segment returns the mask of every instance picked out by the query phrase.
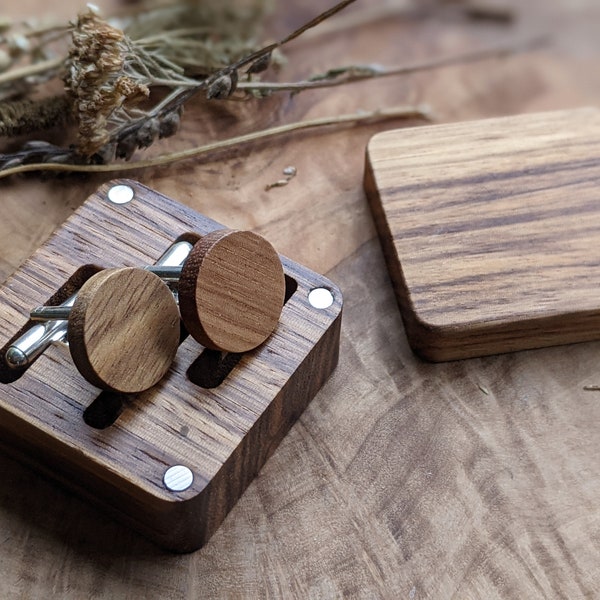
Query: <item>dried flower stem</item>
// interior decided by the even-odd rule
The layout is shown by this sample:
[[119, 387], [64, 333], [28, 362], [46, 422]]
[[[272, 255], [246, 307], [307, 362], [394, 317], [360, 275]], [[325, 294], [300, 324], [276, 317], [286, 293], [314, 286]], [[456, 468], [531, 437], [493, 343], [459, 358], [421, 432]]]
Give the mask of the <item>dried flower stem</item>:
[[86, 165], [47, 163], [27, 164], [0, 171], [0, 179], [20, 173], [36, 171], [50, 171], [100, 173], [109, 173], [133, 170], [164, 165], [187, 159], [194, 158], [225, 149], [288, 134], [299, 131], [335, 126], [348, 125], [356, 125], [398, 119], [410, 119], [431, 120], [431, 110], [426, 106], [401, 106], [366, 112], [353, 113], [297, 122], [210, 143], [199, 147], [159, 156], [151, 159], [128, 163], [123, 163], [104, 165]]
[[472, 63], [489, 59], [503, 58], [510, 55], [535, 49], [547, 41], [546, 37], [530, 40], [510, 45], [498, 46], [460, 54], [432, 59], [407, 65], [401, 65], [393, 67], [385, 67], [378, 65], [359, 65], [332, 69], [324, 74], [304, 81], [292, 82], [266, 82], [262, 81], [250, 82], [239, 82], [237, 88], [241, 90], [258, 92], [267, 94], [284, 91], [298, 92], [310, 89], [327, 88], [376, 78], [405, 75], [452, 66]]
[[247, 55], [227, 66], [221, 69], [208, 78], [203, 81], [196, 87], [182, 91], [172, 105], [168, 105], [168, 109], [182, 105], [199, 92], [208, 88], [220, 78], [228, 76], [242, 68], [257, 62], [265, 56], [269, 56], [276, 50], [291, 41], [299, 37], [306, 31], [315, 27], [356, 1], [357, 0], [344, 0], [335, 5], [331, 8], [323, 12], [294, 31], [284, 38]]
[[[347, 15], [343, 15], [334, 21], [329, 21], [317, 30], [314, 30], [303, 36], [304, 41], [311, 41], [315, 38], [340, 34], [348, 34], [351, 29], [365, 26], [365, 24], [397, 18], [416, 20], [431, 16], [432, 12], [431, 7], [424, 6], [409, 2], [405, 4], [399, 3], [380, 6], [370, 6]], [[502, 24], [510, 23], [516, 19], [516, 12], [509, 7], [484, 4], [473, 0], [463, 3], [467, 6], [461, 6], [461, 10], [465, 13], [468, 18], [475, 20], [486, 20]]]
[[357, 10], [347, 15], [343, 15], [335, 20], [327, 22], [316, 30], [312, 30], [303, 36], [303, 41], [311, 41], [316, 38], [340, 34], [348, 34], [349, 30], [363, 26], [368, 23], [372, 23], [398, 17], [414, 18], [423, 14], [423, 10], [410, 5], [400, 5], [370, 6], [361, 10]]
[[13, 69], [4, 73], [0, 74], [0, 86], [32, 76], [41, 74], [46, 75], [50, 72], [58, 71], [63, 65], [65, 59], [61, 57], [33, 63], [19, 68]]

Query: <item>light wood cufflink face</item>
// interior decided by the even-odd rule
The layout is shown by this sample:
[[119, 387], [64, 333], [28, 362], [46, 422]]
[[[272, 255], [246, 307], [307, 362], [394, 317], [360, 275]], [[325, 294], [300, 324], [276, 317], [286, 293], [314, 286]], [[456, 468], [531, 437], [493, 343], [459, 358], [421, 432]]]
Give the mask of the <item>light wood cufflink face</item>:
[[142, 269], [122, 268], [104, 270], [91, 277], [80, 289], [69, 317], [68, 340], [73, 361], [83, 376], [92, 384], [103, 389], [124, 393], [137, 393], [152, 387], [165, 375], [175, 357], [180, 339], [179, 312], [172, 293], [159, 277]]
[[260, 236], [250, 231], [218, 230], [205, 235], [196, 243], [183, 267], [179, 281], [179, 305], [182, 319], [189, 333], [204, 346], [211, 349], [238, 353], [248, 351], [260, 345], [271, 335], [277, 324], [283, 307], [285, 295], [285, 280], [283, 268], [278, 255], [270, 243]]

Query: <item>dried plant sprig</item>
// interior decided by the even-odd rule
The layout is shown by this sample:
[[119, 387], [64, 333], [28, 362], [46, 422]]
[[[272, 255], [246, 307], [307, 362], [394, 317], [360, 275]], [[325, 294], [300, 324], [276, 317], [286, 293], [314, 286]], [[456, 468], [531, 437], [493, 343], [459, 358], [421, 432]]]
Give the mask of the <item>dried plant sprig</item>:
[[[111, 139], [112, 129], [128, 122], [135, 113], [136, 105], [149, 96], [151, 87], [156, 86], [178, 87], [184, 84], [194, 85], [197, 83], [185, 77], [177, 67], [169, 65], [165, 66], [137, 46], [119, 29], [100, 18], [96, 12], [91, 10], [80, 15], [72, 34], [72, 43], [67, 64], [68, 70], [64, 83], [72, 99], [74, 113], [79, 126], [78, 149], [83, 156], [90, 157], [101, 150]], [[145, 147], [151, 144], [154, 138], [148, 140], [148, 129], [155, 125], [149, 119], [138, 141], [138, 147]], [[157, 137], [160, 132], [160, 123], [155, 123]]]
[[0, 136], [11, 137], [21, 135], [42, 129], [46, 129], [66, 123], [69, 115], [69, 102], [64, 94], [41, 100], [35, 100], [27, 99], [4, 102], [0, 103]]
[[[304, 32], [337, 13], [356, 0], [343, 0], [303, 25], [282, 39], [243, 56], [232, 63], [221, 68], [199, 82], [184, 81], [174, 86], [172, 92], [161, 103], [137, 118], [132, 115], [122, 126], [116, 127], [105, 146], [97, 151], [101, 156], [109, 156], [115, 147], [117, 157], [131, 158], [131, 149], [148, 146], [147, 139], [140, 140], [140, 132], [148, 128], [150, 124], [154, 124], [153, 129], [166, 119], [172, 119], [173, 115], [180, 114], [184, 104], [200, 92], [204, 91], [208, 99], [227, 99], [236, 91], [240, 76], [239, 71], [244, 68], [254, 74], [266, 67], [275, 51]], [[131, 41], [131, 46], [138, 47]]]
[[[21, 173], [39, 171], [101, 173], [121, 172], [165, 165], [184, 160], [209, 155], [233, 147], [240, 147], [247, 144], [293, 133], [304, 130], [347, 125], [358, 125], [398, 119], [423, 120], [429, 121], [433, 117], [430, 108], [424, 104], [420, 106], [402, 106], [327, 117], [297, 122], [214, 142], [198, 147], [168, 154], [149, 159], [126, 163], [104, 164], [71, 164], [64, 161], [60, 153], [63, 149], [43, 143], [37, 148], [39, 162], [3, 165], [0, 154], [0, 179]], [[53, 161], [48, 163], [41, 153], [45, 145]]]
[[[501, 58], [509, 55], [534, 49], [547, 42], [547, 38], [538, 38], [495, 47], [398, 67], [362, 66], [345, 67], [332, 70], [325, 74], [312, 80], [290, 83], [273, 83], [250, 80], [244, 80], [239, 73], [245, 68], [244, 76], [261, 72], [268, 67], [273, 52], [343, 9], [356, 0], [345, 0], [322, 13], [287, 36], [252, 53], [219, 70], [199, 84], [185, 89], [175, 90], [166, 102], [152, 112], [148, 118], [159, 120], [176, 108], [179, 109], [200, 91], [204, 90], [208, 99], [227, 99], [237, 90], [264, 96], [277, 91], [296, 91], [335, 86], [374, 78], [408, 74], [438, 68], [493, 58]], [[112, 144], [120, 144], [119, 135], [123, 137], [131, 137], [143, 123], [143, 118], [141, 123], [129, 123], [125, 129], [111, 139]]]
[[82, 158], [71, 148], [65, 148], [40, 140], [33, 140], [25, 143], [19, 151], [8, 154], [0, 154], [0, 178], [6, 172], [10, 173], [11, 169], [18, 168], [27, 165], [40, 163], [49, 164], [56, 164], [71, 165], [82, 164]]
[[425, 3], [416, 1], [410, 2], [391, 2], [376, 6], [365, 4], [364, 8], [342, 16], [334, 21], [329, 21], [322, 27], [303, 36], [304, 41], [310, 41], [318, 37], [331, 36], [339, 34], [348, 34], [351, 29], [360, 27], [380, 21], [382, 22], [392, 18], [397, 19], [414, 20], [428, 18], [435, 14], [442, 5], [450, 4], [457, 4], [461, 13], [473, 21], [488, 21], [502, 25], [511, 23], [517, 20], [518, 12], [512, 7], [489, 3], [485, 0], [482, 2], [478, 0], [453, 0], [449, 2], [441, 0], [439, 2]]
[[[275, 49], [337, 12], [355, 0], [344, 0], [293, 32], [285, 38], [256, 52], [246, 52], [232, 63], [214, 71], [200, 82], [185, 75], [182, 68], [164, 55], [151, 49], [147, 38], [133, 41], [120, 29], [101, 19], [95, 11], [90, 10], [80, 16], [72, 31], [72, 42], [66, 66], [65, 84], [73, 105], [74, 118], [78, 125], [78, 142], [74, 154], [80, 155], [73, 162], [109, 162], [116, 157], [130, 159], [136, 149], [150, 146], [155, 139], [172, 135], [177, 131], [184, 102], [201, 90], [205, 90], [208, 98], [222, 99], [230, 96], [237, 88], [238, 70], [245, 65], [253, 76], [267, 67]], [[138, 109], [136, 105], [140, 98], [149, 97], [151, 88], [158, 86], [170, 87], [172, 91], [152, 108]], [[18, 153], [18, 159], [27, 163], [27, 152]], [[52, 149], [52, 160], [57, 152], [62, 162], [66, 154]], [[3, 160], [13, 164], [17, 157], [4, 156]], [[7, 134], [13, 129], [5, 127]]]
[[535, 38], [454, 55], [447, 56], [416, 62], [411, 64], [386, 67], [379, 65], [355, 65], [333, 68], [322, 74], [316, 75], [307, 80], [294, 82], [243, 81], [238, 83], [238, 89], [244, 91], [262, 95], [285, 91], [298, 93], [305, 90], [325, 88], [339, 86], [371, 79], [412, 74], [445, 67], [460, 65], [491, 59], [498, 59], [519, 53], [534, 50], [548, 43], [548, 37]]
[[72, 34], [72, 43], [67, 64], [67, 73], [65, 77], [65, 86], [72, 99], [73, 111], [78, 127], [78, 145], [80, 153], [85, 156], [91, 156], [108, 142], [110, 136], [107, 126], [109, 117], [127, 103], [149, 95], [149, 89], [145, 82], [134, 79], [125, 73], [124, 67], [127, 56], [127, 45], [122, 31], [101, 20], [94, 11], [90, 10], [80, 15]]
[[[147, 67], [155, 75], [151, 84], [159, 85], [191, 87], [198, 84], [198, 80], [183, 77], [184, 73], [204, 77], [255, 49], [261, 25], [272, 4], [271, 0], [254, 0], [243, 4], [213, 0], [203, 0], [201, 4], [182, 1], [151, 8], [145, 4], [143, 10], [135, 9], [133, 15], [109, 19], [105, 24], [125, 31], [124, 41], [133, 43], [136, 47], [130, 48], [142, 70]], [[30, 93], [35, 85], [59, 75], [61, 71], [73, 58], [57, 57], [46, 51], [49, 44], [74, 30], [67, 24], [38, 24], [34, 22], [19, 24], [8, 22], [0, 34], [0, 101]], [[19, 57], [11, 56], [8, 46], [18, 48]], [[110, 119], [118, 121], [120, 116], [127, 120], [127, 115], [113, 113]]]
[[[208, 97], [211, 98], [211, 86], [220, 77], [229, 75], [235, 73], [237, 78], [237, 74], [240, 69], [247, 67], [247, 73], [253, 73], [260, 72], [266, 68], [274, 52], [291, 41], [299, 37], [307, 31], [315, 27], [338, 13], [357, 0], [344, 0], [318, 15], [280, 40], [266, 46], [244, 57], [217, 73], [207, 80], [197, 90], [187, 93], [194, 93], [206, 87]], [[235, 90], [235, 84], [230, 94], [231, 95]]]
[[[130, 159], [137, 148], [146, 148], [159, 138], [172, 135], [177, 131], [184, 105], [201, 91], [209, 99], [228, 99], [236, 92], [261, 96], [278, 91], [294, 91], [345, 84], [380, 77], [405, 74], [488, 58], [500, 57], [532, 48], [529, 44], [492, 48], [415, 64], [395, 67], [383, 67], [376, 65], [342, 67], [305, 81], [290, 83], [273, 83], [257, 81], [256, 75], [262, 73], [272, 62], [274, 52], [351, 4], [356, 0], [343, 0], [280, 40], [257, 49], [247, 50], [255, 45], [252, 36], [244, 38], [233, 54], [215, 56], [215, 65], [182, 64], [181, 56], [168, 50], [169, 44], [161, 44], [157, 36], [131, 26], [125, 27], [128, 33], [91, 12], [81, 15], [72, 33], [73, 40], [68, 63], [68, 74], [65, 80], [70, 93], [79, 130], [78, 145], [66, 148], [34, 143], [11, 155], [0, 155], [0, 169], [42, 162], [83, 164], [89, 163], [93, 166], [120, 158]], [[197, 23], [182, 28], [180, 24], [169, 28], [169, 38], [179, 49], [200, 43], [210, 46], [209, 38], [200, 42], [192, 39], [203, 28]], [[159, 86], [169, 89], [158, 101], [151, 95], [151, 90]], [[202, 6], [217, 5], [219, 1], [205, 0]], [[150, 102], [140, 106], [137, 101], [149, 96]]]
[[14, 98], [30, 91], [38, 85], [56, 77], [63, 62], [64, 57], [57, 61], [55, 53], [55, 43], [65, 37], [68, 32], [67, 24], [47, 23], [38, 23], [34, 21], [26, 21], [22, 23], [6, 22], [0, 33], [0, 100]]
[[[124, 31], [127, 36], [150, 55], [168, 60], [170, 64], [192, 70], [192, 76], [205, 76], [254, 50], [258, 45], [257, 41], [263, 20], [271, 8], [271, 0], [254, 0], [250, 6], [215, 0], [203, 0], [203, 3], [172, 2], [164, 6], [150, 7], [146, 4], [129, 15], [109, 18], [108, 24]], [[34, 75], [52, 77], [57, 72], [44, 66], [49, 56], [41, 57], [47, 45], [70, 34], [72, 27], [67, 23], [37, 24], [33, 23], [17, 24], [0, 22], [0, 73], [9, 66], [13, 67], [0, 81], [0, 87], [13, 82], [19, 82]], [[16, 65], [10, 55], [15, 49], [21, 57], [28, 57], [27, 64]], [[63, 55], [58, 64], [67, 59]], [[37, 38], [35, 44], [30, 42], [32, 38]]]
[[[433, 68], [440, 68], [453, 64], [460, 64], [463, 60], [471, 61], [504, 56], [513, 52], [525, 50], [535, 45], [522, 44], [514, 46], [498, 47], [480, 50], [472, 53], [459, 55], [452, 57], [444, 57], [410, 65], [402, 65], [384, 70], [371, 66], [360, 72], [361, 77], [379, 76], [407, 74]], [[46, 144], [43, 148], [46, 153], [46, 159], [39, 146], [35, 145], [30, 149], [26, 147], [17, 153], [8, 155], [0, 155], [0, 171], [5, 168], [34, 163], [38, 164], [47, 160], [52, 162], [81, 164], [86, 161], [73, 149], [60, 148]], [[137, 128], [130, 136], [126, 136], [120, 141], [118, 156], [122, 158], [130, 158], [138, 144], [138, 134], [143, 136], [145, 128]], [[160, 120], [161, 134], [168, 135], [176, 130], [179, 124], [179, 113], [171, 111], [162, 115]], [[98, 153], [91, 162], [100, 163], [111, 162], [115, 152], [115, 146], [108, 144], [106, 154]], [[156, 110], [156, 114], [160, 114], [161, 106], [165, 106], [178, 97], [179, 93], [176, 89], [171, 95], [166, 97]], [[240, 82], [239, 87], [245, 91], [252, 90], [253, 83]], [[327, 85], [328, 80], [309, 82], [312, 87], [318, 84]], [[296, 84], [280, 84], [284, 86], [292, 85], [294, 90], [303, 89], [295, 87]], [[170, 132], [162, 132], [163, 127], [170, 128]], [[268, 91], [270, 84], [266, 83], [264, 91]], [[350, 83], [349, 80], [342, 83]], [[334, 85], [341, 85], [341, 82]]]
[[246, 55], [259, 47], [259, 38], [264, 20], [271, 8], [271, 2], [264, 0], [254, 0], [251, 5], [211, 0], [205, 0], [201, 2], [185, 2], [151, 10], [139, 15], [134, 19], [124, 24], [123, 28], [128, 37], [149, 53], [166, 58], [171, 63], [184, 68], [187, 75], [197, 78], [202, 78]]

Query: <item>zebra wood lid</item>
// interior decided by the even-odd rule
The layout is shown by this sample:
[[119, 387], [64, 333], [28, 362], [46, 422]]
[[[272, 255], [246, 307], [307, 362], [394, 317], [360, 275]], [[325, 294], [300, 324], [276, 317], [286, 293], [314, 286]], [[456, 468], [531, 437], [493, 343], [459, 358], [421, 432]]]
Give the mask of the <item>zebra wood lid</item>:
[[441, 361], [596, 339], [600, 339], [600, 255], [597, 250], [600, 240], [600, 110], [582, 109], [385, 132], [374, 137], [368, 146], [365, 185], [412, 348], [425, 359]]

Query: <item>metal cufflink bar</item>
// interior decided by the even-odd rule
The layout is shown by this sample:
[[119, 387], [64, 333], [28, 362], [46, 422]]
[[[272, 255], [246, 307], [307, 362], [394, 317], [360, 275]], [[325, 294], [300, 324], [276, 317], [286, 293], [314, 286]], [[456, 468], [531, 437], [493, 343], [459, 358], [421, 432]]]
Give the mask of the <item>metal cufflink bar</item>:
[[[154, 264], [174, 243], [185, 242], [188, 249], [203, 239], [209, 241], [225, 227], [183, 205], [136, 182], [124, 180], [104, 185], [92, 195], [0, 289], [0, 442], [3, 450], [44, 472], [163, 547], [180, 552], [193, 550], [204, 545], [314, 396], [325, 383], [337, 364], [342, 310], [342, 293], [330, 280], [280, 255], [285, 301], [275, 327], [261, 344], [238, 353], [201, 346], [192, 334], [181, 340], [169, 371], [153, 387], [130, 396], [112, 426], [103, 429], [81, 426], [82, 415], [116, 395], [110, 391], [100, 391], [73, 368], [73, 360], [54, 341], [64, 341], [70, 326], [64, 320], [35, 323], [23, 338], [18, 324], [27, 323], [32, 307], [46, 304], [68, 309], [74, 295], [99, 271], [91, 265], [117, 265], [126, 269]], [[168, 286], [180, 295], [188, 288], [182, 273], [170, 272]], [[234, 283], [245, 269], [245, 259], [226, 260]], [[224, 314], [236, 301], [235, 287], [229, 303], [222, 298], [213, 304], [215, 315]], [[13, 361], [26, 360], [28, 368], [10, 368], [5, 357], [10, 346]], [[217, 254], [208, 253], [210, 265], [218, 271]], [[184, 257], [159, 267], [177, 266]], [[239, 316], [237, 308], [229, 313], [234, 322]]]

